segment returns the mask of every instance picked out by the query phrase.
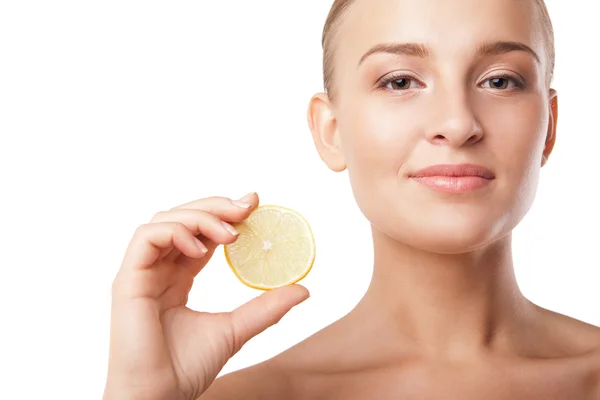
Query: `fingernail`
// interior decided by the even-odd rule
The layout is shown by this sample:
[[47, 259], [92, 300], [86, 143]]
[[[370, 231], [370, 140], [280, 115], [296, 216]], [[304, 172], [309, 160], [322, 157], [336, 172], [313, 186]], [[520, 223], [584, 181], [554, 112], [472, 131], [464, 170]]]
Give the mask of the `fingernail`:
[[208, 250], [205, 246], [199, 239], [195, 238], [194, 237], [197, 246], [203, 253], [207, 253], [208, 251]]
[[225, 229], [231, 234], [235, 236], [239, 235], [239, 231], [229, 224], [227, 222], [221, 221], [222, 224]]
[[232, 200], [232, 203], [237, 206], [239, 207], [246, 208], [250, 208], [252, 205], [248, 203], [242, 201], [236, 200]]
[[256, 194], [255, 192], [250, 192], [252, 193], [249, 193], [240, 198], [239, 200], [244, 201], [242, 200], [246, 200], [248, 199]]

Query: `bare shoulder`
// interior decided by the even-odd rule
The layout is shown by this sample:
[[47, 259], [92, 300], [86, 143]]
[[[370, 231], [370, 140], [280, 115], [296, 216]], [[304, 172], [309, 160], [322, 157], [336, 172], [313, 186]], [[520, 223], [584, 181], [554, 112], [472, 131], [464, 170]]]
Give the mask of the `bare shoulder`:
[[600, 399], [600, 327], [597, 330], [597, 345], [593, 353], [592, 358], [593, 382], [594, 387], [595, 389], [594, 394], [594, 398]]
[[206, 392], [198, 400], [241, 400], [286, 399], [284, 376], [268, 361], [236, 371], [222, 376], [216, 379]]
[[593, 393], [594, 399], [600, 399], [600, 332], [598, 335], [598, 341], [599, 343], [596, 349], [592, 354], [592, 361], [591, 365], [592, 373], [592, 381]]
[[593, 346], [588, 358], [591, 372], [592, 380], [592, 385], [594, 389], [594, 399], [600, 399], [600, 328], [590, 325], [585, 328], [590, 330], [595, 341], [593, 342]]
[[[600, 327], [594, 325], [557, 312], [546, 309], [538, 306], [538, 309], [542, 311], [545, 315], [543, 329], [548, 333], [545, 339], [540, 340], [541, 344], [546, 340], [550, 345], [547, 347], [552, 349], [553, 355], [569, 357], [579, 365], [586, 376], [586, 381], [591, 380], [593, 389], [595, 387], [595, 398], [600, 399]], [[566, 354], [557, 355], [556, 352], [562, 352]]]
[[600, 327], [591, 324], [563, 314], [558, 312], [549, 310], [538, 305], [534, 305], [542, 314], [541, 324], [537, 327], [542, 328], [555, 343], [558, 342], [565, 348], [575, 352], [591, 354], [600, 351]]

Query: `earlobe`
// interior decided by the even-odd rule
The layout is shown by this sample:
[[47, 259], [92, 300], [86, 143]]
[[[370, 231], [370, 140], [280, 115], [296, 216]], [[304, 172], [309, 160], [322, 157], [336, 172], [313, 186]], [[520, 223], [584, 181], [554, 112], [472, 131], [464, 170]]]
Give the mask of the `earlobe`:
[[308, 122], [316, 148], [321, 158], [332, 171], [340, 172], [346, 169], [345, 159], [343, 154], [337, 122], [329, 97], [324, 93], [320, 93], [313, 96], [310, 101], [307, 114]]
[[542, 167], [546, 164], [551, 153], [554, 147], [556, 139], [557, 124], [558, 118], [558, 96], [556, 90], [550, 88], [550, 115], [547, 134], [546, 139], [545, 146], [542, 158]]

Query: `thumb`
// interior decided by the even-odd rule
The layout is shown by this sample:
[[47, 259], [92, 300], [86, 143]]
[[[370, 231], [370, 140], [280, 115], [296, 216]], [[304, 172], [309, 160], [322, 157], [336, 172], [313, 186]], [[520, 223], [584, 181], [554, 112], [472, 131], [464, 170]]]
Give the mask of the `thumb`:
[[233, 327], [234, 343], [234, 354], [239, 351], [244, 344], [253, 337], [280, 321], [285, 314], [289, 312], [292, 308], [307, 299], [310, 295], [307, 289], [300, 285], [291, 285], [267, 291], [233, 311], [231, 315]]

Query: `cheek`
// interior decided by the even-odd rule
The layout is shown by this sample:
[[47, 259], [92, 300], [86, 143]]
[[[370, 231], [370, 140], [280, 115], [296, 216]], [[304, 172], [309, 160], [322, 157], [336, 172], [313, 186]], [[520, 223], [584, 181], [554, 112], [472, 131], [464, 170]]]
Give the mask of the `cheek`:
[[542, 154], [546, 137], [549, 117], [549, 111], [544, 102], [544, 96], [531, 94], [522, 101], [501, 105], [482, 102], [479, 117], [485, 133], [484, 146], [489, 161], [497, 173], [497, 186], [490, 201], [486, 204], [488, 216], [481, 220], [486, 222], [480, 229], [488, 229], [488, 235], [500, 236], [515, 228], [531, 208], [537, 191]]
[[418, 131], [413, 125], [403, 109], [395, 105], [372, 101], [357, 102], [355, 106], [347, 108], [346, 117], [339, 120], [339, 128], [342, 133], [342, 144], [349, 176], [357, 201], [361, 202], [361, 196], [370, 196], [382, 190], [389, 190], [398, 186], [398, 172], [410, 155], [414, 147], [418, 142]]
[[380, 231], [390, 231], [388, 225], [405, 225], [403, 213], [398, 210], [399, 206], [406, 204], [411, 200], [402, 195], [402, 179], [399, 175], [403, 166], [409, 159], [421, 140], [420, 130], [415, 124], [414, 113], [408, 113], [405, 107], [382, 102], [357, 102], [356, 106], [347, 108], [346, 118], [339, 119], [339, 128], [342, 135], [342, 144], [352, 191], [358, 207], [370, 223]]
[[533, 97], [528, 101], [524, 101], [506, 108], [501, 112], [496, 111], [496, 118], [489, 117], [482, 120], [489, 122], [486, 129], [489, 148], [494, 155], [496, 167], [503, 179], [506, 186], [511, 188], [510, 192], [518, 191], [531, 196], [537, 187], [542, 155], [546, 138], [549, 117], [547, 108], [544, 104], [544, 100], [541, 96]]
[[365, 101], [357, 101], [345, 111], [345, 117], [339, 121], [343, 139], [343, 148], [350, 175], [358, 176], [365, 174], [370, 176], [396, 174], [418, 140], [417, 131], [409, 119], [410, 113], [403, 108], [393, 104], [389, 104], [379, 101]]

